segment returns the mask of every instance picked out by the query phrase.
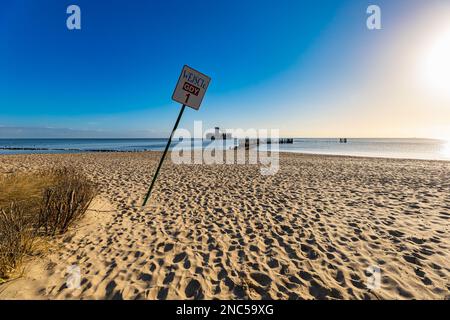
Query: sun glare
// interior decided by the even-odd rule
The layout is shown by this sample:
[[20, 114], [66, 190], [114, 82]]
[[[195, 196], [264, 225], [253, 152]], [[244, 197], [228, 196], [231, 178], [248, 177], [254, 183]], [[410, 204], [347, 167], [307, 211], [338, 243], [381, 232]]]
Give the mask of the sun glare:
[[446, 143], [443, 144], [442, 148], [440, 153], [445, 157], [449, 159], [450, 159], [450, 140], [447, 140]]
[[434, 39], [425, 57], [422, 67], [422, 76], [426, 86], [433, 95], [443, 98], [450, 99], [450, 26]]

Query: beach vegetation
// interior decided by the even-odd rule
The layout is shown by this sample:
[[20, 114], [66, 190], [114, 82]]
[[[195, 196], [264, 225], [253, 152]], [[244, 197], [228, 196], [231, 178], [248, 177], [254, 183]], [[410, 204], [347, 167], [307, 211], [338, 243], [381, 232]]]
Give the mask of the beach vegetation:
[[17, 173], [0, 176], [0, 283], [9, 279], [12, 275], [17, 273], [26, 257], [36, 252], [36, 243], [43, 239], [50, 239], [65, 233], [71, 226], [85, 214], [96, 193], [96, 187], [84, 175], [74, 168], [63, 167], [55, 169], [29, 173]]

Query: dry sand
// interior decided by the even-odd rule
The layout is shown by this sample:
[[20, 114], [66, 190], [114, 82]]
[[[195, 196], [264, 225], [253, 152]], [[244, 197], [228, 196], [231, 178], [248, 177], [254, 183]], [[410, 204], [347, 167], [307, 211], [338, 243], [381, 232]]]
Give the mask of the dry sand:
[[[144, 210], [140, 205], [161, 153], [128, 153], [92, 154], [0, 156], [0, 173], [29, 170], [60, 165], [72, 165], [81, 169], [100, 186], [101, 193], [80, 225], [55, 242], [46, 256], [32, 259], [26, 264], [23, 277], [0, 286], [0, 298], [69, 299], [182, 299], [188, 298], [251, 299], [271, 298], [276, 299], [316, 298], [331, 299], [444, 299], [450, 297], [450, 162], [378, 159], [286, 154], [281, 155], [279, 173], [273, 176], [262, 176], [257, 165], [174, 165], [167, 159], [149, 204]], [[366, 269], [371, 266], [379, 266], [381, 270], [381, 288], [368, 290]], [[71, 289], [66, 287], [67, 269], [76, 264], [81, 270], [81, 288]]]

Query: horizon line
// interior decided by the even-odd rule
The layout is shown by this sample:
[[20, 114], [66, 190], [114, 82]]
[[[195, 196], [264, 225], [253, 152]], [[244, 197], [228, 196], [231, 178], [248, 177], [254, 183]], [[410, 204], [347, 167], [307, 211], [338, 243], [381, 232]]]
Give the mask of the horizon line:
[[[4, 140], [11, 139], [18, 140], [25, 139], [30, 140], [51, 139], [55, 140], [59, 139], [61, 140], [76, 139], [93, 139], [97, 140], [120, 139], [127, 140], [134, 139], [146, 140], [151, 139], [170, 139], [166, 136], [164, 137], [42, 137], [38, 138], [34, 137], [0, 137], [0, 140]], [[286, 136], [281, 136], [278, 138], [283, 139], [289, 138], [298, 139], [338, 139], [342, 138], [349, 139], [411, 139], [436, 140], [449, 140], [444, 138], [430, 137], [353, 137], [343, 136], [329, 137], [331, 136], [323, 137], [316, 137]], [[234, 139], [244, 139], [241, 137], [231, 138]], [[189, 139], [206, 139], [204, 138], [194, 138]], [[252, 139], [257, 137], [248, 137]]]

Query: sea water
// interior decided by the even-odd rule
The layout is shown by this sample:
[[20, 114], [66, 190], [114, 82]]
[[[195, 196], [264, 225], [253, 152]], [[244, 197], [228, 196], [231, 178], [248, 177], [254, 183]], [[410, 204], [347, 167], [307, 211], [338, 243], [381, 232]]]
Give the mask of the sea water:
[[[279, 150], [283, 152], [289, 152], [315, 154], [394, 158], [434, 160], [450, 160], [450, 143], [444, 140], [426, 139], [365, 139], [359, 138], [347, 139], [347, 143], [340, 143], [339, 139], [333, 138], [322, 139], [316, 138], [295, 138], [292, 144], [279, 144]], [[65, 153], [95, 152], [108, 151], [127, 151], [131, 152], [150, 151], [163, 151], [169, 139], [151, 139], [0, 139], [0, 154]], [[204, 148], [209, 145], [210, 141], [203, 140], [189, 141], [191, 140], [181, 141], [172, 141], [172, 147], [176, 145], [194, 149]], [[238, 139], [227, 142], [226, 148], [231, 148], [239, 143]], [[263, 151], [265, 146], [260, 146]]]

